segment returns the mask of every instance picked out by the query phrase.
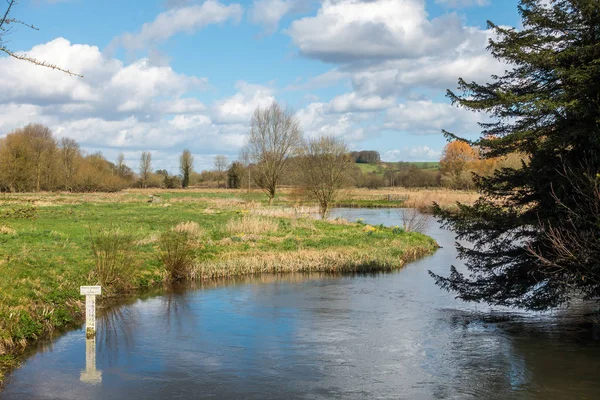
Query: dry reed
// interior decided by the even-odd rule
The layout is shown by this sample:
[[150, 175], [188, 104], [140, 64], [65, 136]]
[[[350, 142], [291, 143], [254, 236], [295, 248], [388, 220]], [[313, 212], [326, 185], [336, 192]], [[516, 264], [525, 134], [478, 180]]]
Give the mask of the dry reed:
[[279, 222], [273, 219], [251, 215], [246, 215], [239, 217], [234, 217], [227, 222], [226, 229], [228, 233], [233, 235], [244, 234], [254, 234], [273, 233], [277, 231], [279, 227]]

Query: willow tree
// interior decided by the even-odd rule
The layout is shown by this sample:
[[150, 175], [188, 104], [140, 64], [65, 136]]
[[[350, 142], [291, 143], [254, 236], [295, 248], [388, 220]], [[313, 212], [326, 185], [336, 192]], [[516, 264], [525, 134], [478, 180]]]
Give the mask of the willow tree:
[[[448, 277], [434, 275], [438, 284], [457, 293], [460, 299], [533, 309], [545, 309], [567, 303], [575, 298], [596, 299], [600, 297], [600, 52], [600, 3], [596, 0], [555, 0], [551, 2], [536, 0], [521, 0], [519, 6], [523, 24], [521, 29], [508, 28], [488, 23], [498, 36], [488, 44], [490, 53], [510, 67], [503, 75], [492, 77], [491, 83], [481, 84], [459, 80], [459, 93], [448, 91], [449, 98], [456, 104], [469, 110], [489, 113], [494, 119], [484, 124], [481, 138], [473, 143], [481, 148], [485, 158], [502, 157], [518, 152], [524, 157], [521, 168], [502, 168], [489, 177], [475, 176], [475, 182], [482, 195], [473, 206], [460, 205], [458, 213], [453, 215], [436, 207], [436, 214], [461, 238], [472, 242], [473, 246], [458, 245], [459, 254], [466, 262], [467, 272], [452, 267]], [[452, 139], [457, 136], [446, 131]]]
[[302, 133], [295, 115], [289, 110], [283, 109], [274, 101], [268, 108], [256, 108], [253, 116], [247, 143], [243, 151], [249, 163], [253, 165], [252, 177], [257, 186], [267, 192], [269, 204], [271, 204], [282, 178], [288, 167], [290, 158], [302, 143]]

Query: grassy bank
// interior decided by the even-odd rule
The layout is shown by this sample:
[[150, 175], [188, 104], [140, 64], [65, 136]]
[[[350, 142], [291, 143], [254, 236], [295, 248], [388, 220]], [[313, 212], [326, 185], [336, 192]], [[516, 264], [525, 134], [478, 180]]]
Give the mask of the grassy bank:
[[169, 238], [168, 232], [186, 232], [186, 249], [194, 261], [184, 277], [193, 280], [262, 273], [297, 272], [365, 272], [398, 269], [406, 263], [433, 252], [437, 245], [433, 240], [421, 234], [342, 221], [327, 222], [308, 218], [316, 209], [289, 206], [291, 200], [283, 196], [277, 200], [278, 207], [265, 207], [260, 192], [195, 190], [160, 192], [160, 203], [148, 203], [148, 196], [152, 191], [135, 190], [113, 194], [46, 194], [0, 195], [0, 370], [5, 371], [15, 366], [16, 358], [31, 341], [82, 321], [83, 298], [79, 295], [78, 286], [99, 283], [98, 258], [94, 257], [92, 238], [102, 237], [103, 232], [121, 239], [121, 253], [117, 258], [127, 259], [127, 273], [121, 275], [103, 290], [102, 302], [105, 306], [126, 293], [166, 284], [172, 275], [165, 267], [164, 237]]

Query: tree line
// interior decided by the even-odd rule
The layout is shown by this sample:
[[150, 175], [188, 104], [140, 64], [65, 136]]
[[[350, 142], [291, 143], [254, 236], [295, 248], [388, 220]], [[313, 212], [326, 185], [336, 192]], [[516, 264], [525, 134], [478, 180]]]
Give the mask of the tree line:
[[[110, 161], [100, 152], [85, 154], [76, 140], [67, 137], [56, 138], [48, 127], [40, 124], [30, 124], [22, 128], [12, 131], [0, 140], [0, 192], [30, 192], [53, 191], [88, 192], [102, 191], [109, 192], [118, 191], [129, 187], [152, 188], [185, 188], [206, 179], [205, 175], [194, 171], [194, 158], [191, 152], [185, 148], [180, 157], [180, 174], [171, 174], [165, 170], [154, 170], [151, 153], [146, 151], [141, 154], [139, 163], [135, 169], [126, 164], [124, 154], [120, 153], [114, 162]], [[220, 155], [215, 158], [216, 171], [206, 172], [212, 174], [209, 180], [225, 181], [225, 169], [228, 161], [225, 156]]]

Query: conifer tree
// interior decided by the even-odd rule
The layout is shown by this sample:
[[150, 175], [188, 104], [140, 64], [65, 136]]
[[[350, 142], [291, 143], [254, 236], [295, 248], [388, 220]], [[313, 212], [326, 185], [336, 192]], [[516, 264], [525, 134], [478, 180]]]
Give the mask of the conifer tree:
[[[488, 44], [492, 55], [509, 66], [503, 76], [493, 76], [490, 84], [480, 84], [459, 79], [459, 93], [448, 91], [448, 97], [457, 105], [476, 112], [488, 112], [493, 122], [482, 124], [482, 138], [470, 144], [480, 146], [486, 158], [500, 157], [516, 153], [523, 154], [522, 167], [502, 168], [490, 177], [474, 176], [482, 196], [473, 206], [459, 205], [459, 213], [453, 214], [436, 207], [435, 211], [446, 227], [455, 230], [458, 238], [472, 241], [473, 247], [456, 246], [469, 271], [460, 271], [453, 267], [447, 277], [432, 274], [441, 287], [456, 292], [460, 299], [533, 309], [545, 309], [567, 303], [575, 298], [596, 299], [600, 297], [600, 109], [600, 2], [596, 0], [554, 0], [550, 2], [538, 0], [520, 0], [519, 10], [523, 23], [522, 29], [512, 29], [488, 23], [498, 36]], [[450, 138], [459, 139], [456, 134], [445, 132]]]

